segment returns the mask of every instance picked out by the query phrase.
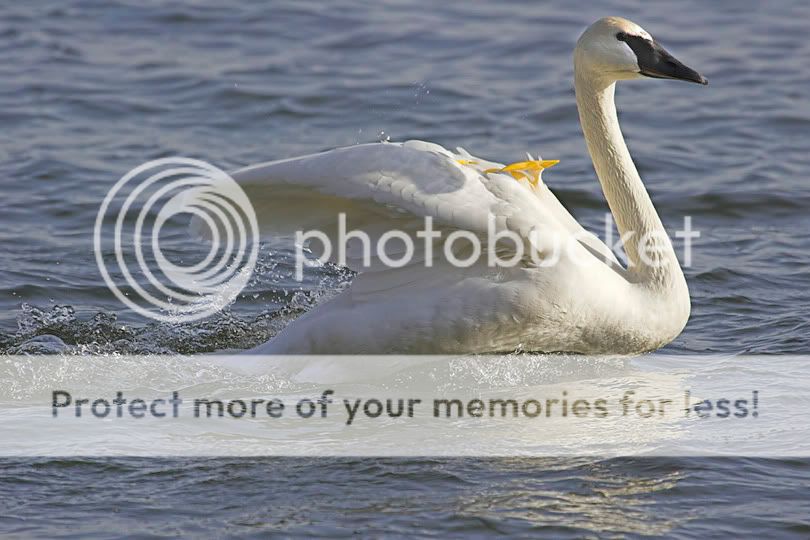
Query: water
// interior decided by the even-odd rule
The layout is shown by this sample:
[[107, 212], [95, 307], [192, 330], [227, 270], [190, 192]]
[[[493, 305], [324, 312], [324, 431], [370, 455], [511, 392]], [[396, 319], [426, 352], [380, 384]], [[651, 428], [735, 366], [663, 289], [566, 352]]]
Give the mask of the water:
[[[123, 308], [100, 280], [92, 249], [92, 224], [105, 192], [123, 173], [149, 159], [179, 154], [228, 168], [360, 142], [422, 138], [502, 161], [521, 160], [527, 150], [562, 162], [543, 178], [581, 221], [598, 230], [606, 208], [581, 139], [573, 97], [571, 50], [582, 28], [600, 16], [617, 13], [639, 22], [679, 58], [710, 78], [709, 88], [663, 81], [622, 84], [617, 92], [624, 134], [665, 224], [672, 230], [689, 214], [700, 233], [687, 274], [694, 312], [683, 334], [665, 349], [669, 353], [808, 353], [810, 238], [807, 134], [810, 129], [810, 46], [805, 39], [810, 9], [804, 2], [781, 2], [778, 10], [757, 2], [688, 2], [670, 5], [608, 1], [572, 10], [568, 3], [499, 2], [481, 5], [340, 0], [328, 4], [277, 1], [267, 5], [222, 6], [216, 2], [150, 4], [81, 1], [7, 4], [0, 8], [0, 44], [5, 60], [0, 66], [0, 223], [0, 349], [4, 352], [198, 352], [244, 348], [263, 342], [296, 315], [345, 284], [351, 275], [332, 267], [311, 268], [303, 286], [293, 282], [289, 245], [264, 244], [256, 277], [228, 312], [189, 326], [149, 323]], [[45, 536], [132, 536], [170, 533], [259, 536], [271, 531], [283, 534], [488, 534], [499, 532], [577, 537], [596, 534], [696, 536], [715, 530], [735, 537], [751, 530], [784, 536], [808, 535], [808, 460], [672, 459], [569, 460], [556, 458], [479, 460], [270, 459], [102, 460], [12, 460], [2, 463], [0, 521], [2, 530]], [[166, 249], [191, 256], [199, 249], [179, 228], [168, 233]]]

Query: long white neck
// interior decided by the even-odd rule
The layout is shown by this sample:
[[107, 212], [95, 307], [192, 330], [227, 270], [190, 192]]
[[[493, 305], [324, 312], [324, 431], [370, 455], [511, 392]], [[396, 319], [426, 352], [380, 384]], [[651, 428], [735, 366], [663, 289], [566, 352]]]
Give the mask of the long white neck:
[[685, 294], [688, 302], [688, 292], [683, 274], [671, 243], [633, 162], [619, 127], [614, 99], [615, 81], [602, 81], [575, 70], [575, 86], [578, 109], [584, 136], [599, 180], [620, 234], [624, 240], [623, 246], [628, 259], [628, 270], [633, 280], [659, 293], [681, 296]]

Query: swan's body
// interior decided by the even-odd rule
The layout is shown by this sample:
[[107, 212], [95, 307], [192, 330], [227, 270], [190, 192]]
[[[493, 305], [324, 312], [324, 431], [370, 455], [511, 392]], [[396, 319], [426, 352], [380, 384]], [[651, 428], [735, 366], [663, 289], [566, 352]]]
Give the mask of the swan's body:
[[[432, 268], [425, 265], [426, 254], [420, 249], [404, 268], [389, 268], [376, 258], [370, 268], [357, 268], [359, 253], [351, 251], [345, 263], [361, 272], [346, 290], [297, 319], [267, 343], [250, 352], [259, 353], [467, 353], [522, 350], [592, 353], [632, 353], [655, 349], [674, 339], [682, 331], [691, 310], [687, 285], [668, 237], [636, 170], [619, 129], [614, 102], [615, 81], [637, 77], [644, 71], [638, 50], [650, 36], [634, 24], [623, 19], [609, 18], [598, 21], [581, 37], [575, 52], [576, 95], [583, 130], [595, 168], [621, 235], [633, 231], [634, 239], [646, 238], [647, 255], [640, 252], [636, 241], [624, 243], [629, 268], [621, 267], [607, 246], [583, 230], [543, 183], [491, 171], [504, 166], [420, 141], [361, 145], [249, 167], [233, 174], [252, 198], [265, 230], [277, 233], [319, 229], [334, 239], [339, 211], [348, 214], [348, 229], [367, 231], [374, 240], [389, 229], [403, 230], [412, 235], [424, 227], [423, 217], [430, 216], [437, 231], [466, 230], [484, 238], [491, 215], [501, 228], [526, 238], [533, 229], [549, 237], [573, 239], [556, 264], [547, 267], [528, 257], [512, 268], [492, 268], [484, 258], [468, 268], [458, 268], [434, 253]], [[679, 72], [677, 78], [705, 81], [679, 62], [674, 68], [689, 70], [688, 77]], [[540, 242], [534, 245], [541, 254], [549, 247]], [[676, 77], [660, 70], [650, 75]]]

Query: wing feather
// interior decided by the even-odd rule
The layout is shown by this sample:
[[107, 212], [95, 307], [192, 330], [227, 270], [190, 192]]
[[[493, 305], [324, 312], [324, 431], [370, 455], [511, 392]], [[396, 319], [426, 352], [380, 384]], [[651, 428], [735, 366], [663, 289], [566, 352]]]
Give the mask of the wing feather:
[[[510, 230], [527, 239], [533, 229], [558, 234], [578, 234], [587, 239], [587, 234], [542, 182], [536, 187], [505, 174], [483, 174], [485, 169], [502, 168], [501, 164], [477, 158], [459, 147], [456, 154], [436, 144], [422, 141], [408, 141], [403, 143], [378, 143], [357, 145], [315, 154], [254, 165], [233, 172], [232, 176], [243, 187], [254, 206], [262, 234], [276, 236], [294, 235], [298, 231], [318, 230], [326, 234], [335, 246], [339, 231], [338, 214], [345, 213], [347, 230], [360, 230], [368, 233], [374, 247], [385, 232], [396, 229], [412, 235], [424, 227], [424, 218], [432, 217], [435, 229], [445, 231], [462, 229], [484, 236], [492, 219], [497, 228]], [[584, 240], [593, 251], [612, 258], [610, 250], [595, 238]], [[357, 263], [362, 250], [349, 248], [345, 264], [356, 270], [361, 270]], [[404, 248], [402, 242], [386, 243], [386, 254], [390, 257], [401, 255]], [[417, 242], [414, 261], [422, 261], [421, 242]], [[373, 260], [372, 269], [378, 266]]]

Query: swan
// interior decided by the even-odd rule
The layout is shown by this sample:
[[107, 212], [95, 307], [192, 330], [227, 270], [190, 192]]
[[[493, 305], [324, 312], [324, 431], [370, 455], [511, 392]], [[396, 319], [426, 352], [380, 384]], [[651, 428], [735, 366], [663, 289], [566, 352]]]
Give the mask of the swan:
[[[637, 24], [617, 16], [597, 20], [580, 36], [574, 51], [575, 92], [580, 121], [594, 168], [622, 238], [627, 264], [622, 266], [607, 246], [580, 226], [542, 181], [541, 172], [557, 162], [534, 159], [506, 166], [473, 156], [461, 148], [451, 151], [433, 143], [416, 141], [363, 144], [247, 167], [232, 173], [254, 203], [263, 234], [284, 235], [303, 230], [320, 230], [330, 242], [338, 236], [337, 214], [347, 215], [345, 226], [378, 240], [391, 229], [412, 235], [429, 220], [436, 231], [483, 238], [492, 222], [524, 239], [531, 236], [535, 257], [524, 256], [516, 265], [500, 267], [485, 263], [484, 256], [465, 266], [457, 265], [445, 251], [426, 265], [429, 241], [402, 266], [381, 263], [404, 251], [393, 242], [359, 266], [359, 244], [348, 243], [348, 254], [339, 262], [359, 272], [348, 288], [294, 320], [268, 342], [247, 352], [253, 354], [284, 354], [477, 353], [512, 351], [563, 352], [589, 354], [634, 354], [658, 349], [680, 334], [690, 315], [690, 299], [686, 281], [671, 243], [634, 164], [620, 130], [614, 98], [616, 81], [645, 78], [675, 79], [707, 85], [702, 75], [678, 61]], [[556, 254], [554, 264], [544, 264], [551, 251], [549, 238], [570, 240], [571, 248]], [[496, 250], [509, 252], [509, 245], [498, 245]]]

